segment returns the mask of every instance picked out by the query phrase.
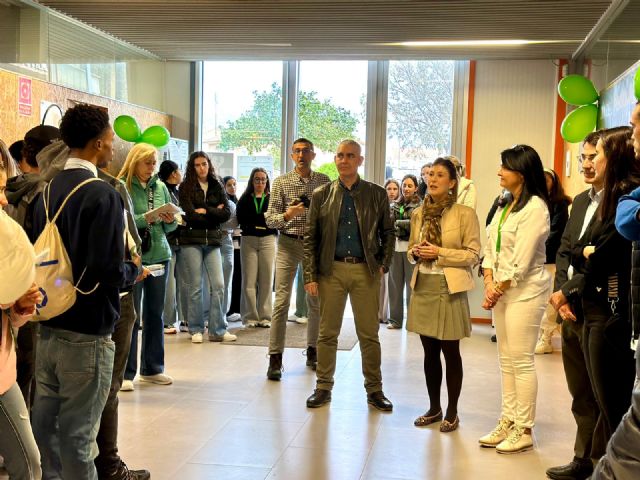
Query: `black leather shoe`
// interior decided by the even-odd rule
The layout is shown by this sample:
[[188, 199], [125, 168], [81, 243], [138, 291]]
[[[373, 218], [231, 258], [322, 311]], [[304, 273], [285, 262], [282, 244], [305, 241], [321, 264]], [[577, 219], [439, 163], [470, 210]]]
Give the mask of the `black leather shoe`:
[[546, 470], [546, 476], [553, 480], [584, 480], [589, 479], [593, 471], [593, 463], [589, 460], [575, 459], [569, 463], [569, 464], [550, 468]]
[[129, 470], [125, 463], [121, 461], [118, 467], [114, 472], [110, 474], [105, 476], [99, 474], [99, 480], [150, 480], [150, 472], [146, 470]]
[[269, 380], [279, 381], [282, 376], [282, 354], [271, 354], [267, 374]]
[[307, 358], [306, 365], [310, 367], [315, 371], [317, 367], [317, 351], [316, 347], [308, 346], [306, 350], [306, 354]]
[[378, 392], [373, 392], [367, 395], [367, 402], [374, 407], [379, 410], [384, 411], [392, 411], [393, 407], [392, 403], [387, 399], [382, 391], [376, 391]]
[[308, 408], [317, 408], [331, 401], [331, 391], [327, 390], [319, 389], [315, 389], [313, 394], [307, 399], [306, 404]]

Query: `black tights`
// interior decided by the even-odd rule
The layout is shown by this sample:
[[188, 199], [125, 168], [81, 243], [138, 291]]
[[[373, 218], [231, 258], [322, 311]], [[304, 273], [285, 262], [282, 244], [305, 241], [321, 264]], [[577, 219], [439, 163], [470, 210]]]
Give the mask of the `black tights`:
[[442, 340], [420, 335], [421, 340], [425, 354], [424, 361], [424, 369], [428, 393], [430, 401], [430, 408], [426, 415], [434, 415], [441, 411], [440, 394], [442, 379], [442, 366], [440, 356], [441, 350], [444, 355], [446, 366], [446, 381], [449, 401], [445, 418], [452, 423], [457, 415], [457, 405], [461, 390], [463, 375], [463, 370], [459, 347], [459, 340]]

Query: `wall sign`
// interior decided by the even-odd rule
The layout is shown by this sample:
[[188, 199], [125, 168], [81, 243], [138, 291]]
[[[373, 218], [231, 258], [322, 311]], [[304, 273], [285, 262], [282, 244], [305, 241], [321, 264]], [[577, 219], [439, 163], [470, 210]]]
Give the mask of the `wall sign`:
[[27, 116], [32, 116], [32, 98], [31, 79], [23, 77], [19, 77], [18, 88], [18, 111], [20, 115]]

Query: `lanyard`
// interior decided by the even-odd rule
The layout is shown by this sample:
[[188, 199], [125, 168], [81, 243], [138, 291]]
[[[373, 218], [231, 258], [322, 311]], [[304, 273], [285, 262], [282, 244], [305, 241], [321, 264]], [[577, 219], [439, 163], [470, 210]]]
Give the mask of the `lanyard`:
[[256, 214], [260, 214], [264, 203], [265, 197], [266, 199], [266, 194], [263, 194], [261, 198], [259, 205], [257, 199], [254, 194], [253, 196], [253, 200], [255, 205], [256, 210]]
[[500, 254], [501, 248], [501, 233], [503, 224], [505, 220], [507, 211], [508, 211], [509, 207], [510, 206], [506, 205], [502, 213], [498, 226], [498, 231], [496, 243], [496, 252]]
[[401, 205], [399, 209], [401, 219], [404, 219], [404, 215], [405, 207], [404, 205]]

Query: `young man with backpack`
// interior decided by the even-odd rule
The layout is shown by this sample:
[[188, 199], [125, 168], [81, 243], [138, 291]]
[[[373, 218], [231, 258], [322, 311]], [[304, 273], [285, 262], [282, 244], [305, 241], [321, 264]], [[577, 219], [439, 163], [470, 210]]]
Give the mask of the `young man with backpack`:
[[[121, 197], [108, 183], [97, 180], [97, 169], [107, 166], [111, 159], [114, 134], [106, 112], [96, 107], [81, 104], [66, 111], [60, 126], [61, 138], [70, 149], [64, 170], [53, 178], [41, 196], [35, 200], [33, 218], [33, 238], [38, 238], [49, 221], [54, 221], [70, 262], [76, 294], [75, 302], [62, 312], [41, 323], [36, 358], [36, 392], [32, 413], [33, 430], [42, 456], [43, 477], [48, 478], [98, 479], [94, 459], [97, 453], [95, 445], [100, 419], [111, 384], [115, 348], [111, 336], [120, 309], [119, 289], [134, 282], [140, 271], [140, 262], [125, 262], [124, 205]], [[61, 258], [48, 258], [38, 268], [56, 268]], [[44, 302], [39, 306], [42, 313], [48, 309]]]

